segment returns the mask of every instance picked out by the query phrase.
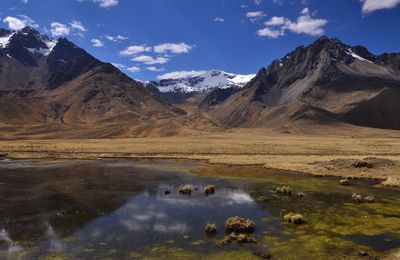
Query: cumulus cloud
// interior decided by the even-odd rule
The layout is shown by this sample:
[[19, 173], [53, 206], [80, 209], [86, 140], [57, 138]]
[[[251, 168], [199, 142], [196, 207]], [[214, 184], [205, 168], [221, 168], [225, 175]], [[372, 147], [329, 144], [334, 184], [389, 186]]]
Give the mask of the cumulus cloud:
[[213, 20], [216, 22], [224, 22], [225, 20], [226, 19], [219, 17], [217, 17]]
[[28, 0], [21, 0], [22, 3], [27, 4], [28, 2]]
[[300, 13], [301, 14], [296, 21], [292, 21], [288, 18], [284, 17], [278, 17], [274, 16], [268, 21], [264, 23], [267, 27], [264, 28], [257, 31], [257, 35], [264, 37], [268, 37], [274, 39], [278, 38], [281, 36], [285, 35], [285, 31], [288, 31], [299, 34], [305, 34], [315, 36], [324, 34], [324, 26], [329, 22], [324, 19], [318, 19], [311, 16], [309, 8], [305, 7]]
[[268, 37], [274, 39], [279, 38], [279, 37], [284, 35], [284, 31], [282, 30], [277, 30], [268, 28], [264, 28], [257, 31], [257, 35], [259, 35], [261, 37]]
[[92, 39], [91, 41], [93, 46], [96, 47], [103, 47], [104, 45], [102, 41], [98, 39]]
[[8, 16], [3, 19], [3, 22], [6, 23], [11, 30], [19, 30], [27, 26], [35, 27], [39, 27], [38, 26], [32, 19], [25, 15], [19, 15], [16, 17]]
[[246, 13], [246, 17], [249, 18], [249, 19], [251, 22], [255, 22], [263, 18], [265, 15], [263, 11], [254, 11], [252, 12], [248, 12]]
[[254, 0], [254, 4], [256, 5], [260, 5], [262, 2], [262, 0]]
[[56, 37], [69, 35], [71, 30], [69, 26], [68, 25], [57, 22], [52, 22], [50, 26], [51, 26], [51, 30], [52, 36], [54, 36]]
[[256, 11], [252, 12], [247, 12], [246, 15], [247, 18], [256, 18], [265, 16], [265, 15], [263, 11]]
[[83, 26], [81, 22], [77, 20], [73, 20], [70, 24], [71, 28], [74, 29], [79, 30], [77, 31], [85, 32], [87, 31], [85, 27]]
[[278, 26], [283, 25], [287, 22], [287, 18], [283, 17], [279, 17], [273, 16], [275, 17], [272, 17], [269, 21], [265, 22], [265, 25], [270, 26]]
[[154, 66], [150, 66], [145, 68], [148, 70], [154, 72], [160, 72], [165, 70], [165, 68], [158, 68]]
[[324, 30], [323, 28], [327, 23], [328, 21], [324, 19], [315, 19], [310, 15], [309, 10], [308, 8], [304, 8], [301, 13], [302, 15], [298, 18], [296, 22], [288, 22], [286, 26], [285, 24], [285, 29], [287, 29], [295, 33], [302, 34], [306, 34], [315, 36], [324, 34]]
[[132, 61], [143, 63], [147, 65], [164, 64], [168, 62], [169, 60], [169, 58], [165, 57], [160, 57], [162, 56], [156, 57], [154, 59], [154, 57], [146, 55], [141, 55], [132, 58]]
[[129, 38], [121, 35], [112, 36], [110, 35], [106, 35], [105, 38], [110, 41], [115, 42], [120, 42], [128, 39]]
[[118, 0], [93, 0], [94, 3], [97, 3], [102, 7], [106, 8], [118, 5]]
[[166, 53], [170, 52], [176, 54], [187, 53], [191, 52], [190, 51], [193, 47], [185, 43], [181, 43], [177, 44], [173, 43], [162, 43], [164, 44], [157, 45], [153, 47], [155, 53]]
[[194, 70], [190, 71], [177, 71], [164, 74], [157, 77], [158, 80], [171, 79], [187, 78], [199, 76], [200, 75], [206, 73], [206, 71], [197, 71]]
[[400, 0], [361, 0], [362, 4], [362, 11], [364, 14], [371, 13], [378, 10], [385, 9], [390, 9], [395, 7], [400, 4]]
[[76, 20], [74, 20], [68, 24], [66, 24], [58, 22], [52, 22], [50, 25], [51, 29], [50, 30], [53, 37], [58, 37], [70, 35], [72, 33], [79, 36], [84, 37], [83, 33], [87, 31], [80, 21]]
[[[140, 45], [135, 45], [129, 46], [120, 52], [120, 55], [124, 57], [129, 57], [132, 61], [146, 65], [160, 65], [168, 63], [172, 57], [180, 54], [189, 53], [193, 47], [185, 43], [163, 43], [154, 46]], [[163, 71], [165, 68], [160, 68], [153, 66], [147, 66], [145, 70], [154, 71]]]
[[132, 66], [132, 67], [127, 68], [127, 70], [133, 73], [137, 73], [141, 71], [141, 68], [136, 66]]
[[119, 1], [120, 0], [77, 0], [78, 2], [91, 1], [96, 4], [97, 4], [101, 7], [106, 8], [118, 5]]
[[124, 50], [120, 51], [120, 55], [126, 57], [136, 55], [145, 52], [150, 52], [152, 51], [152, 47], [149, 47], [145, 45], [132, 45], [134, 46], [129, 46]]

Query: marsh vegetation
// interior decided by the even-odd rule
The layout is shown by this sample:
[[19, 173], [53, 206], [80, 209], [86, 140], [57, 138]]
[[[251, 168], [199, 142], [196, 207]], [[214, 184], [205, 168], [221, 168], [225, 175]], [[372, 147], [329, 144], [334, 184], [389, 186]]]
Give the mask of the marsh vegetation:
[[[371, 257], [383, 257], [400, 247], [400, 191], [376, 186], [379, 182], [363, 180], [352, 180], [352, 185], [340, 185], [339, 178], [329, 177], [321, 178], [296, 174], [272, 172], [262, 168], [237, 166], [209, 165], [205, 163], [188, 161], [147, 161], [104, 160], [100, 161], [72, 161], [47, 164], [33, 164], [29, 162], [3, 162], [0, 168], [0, 194], [2, 198], [0, 205], [0, 258], [11, 257], [23, 259], [41, 258], [48, 259], [100, 258], [119, 259], [161, 258], [166, 259], [197, 259], [203, 257], [211, 259], [295, 258], [316, 259], [339, 258], [362, 259], [361, 252]], [[278, 194], [275, 187], [290, 187], [291, 196]], [[204, 192], [211, 183], [216, 191], [211, 197]], [[353, 194], [362, 195], [363, 203], [358, 203], [352, 199]], [[184, 186], [191, 188], [190, 196], [180, 192]], [[373, 196], [373, 203], [367, 203], [366, 198]], [[246, 179], [240, 176], [248, 171]]]

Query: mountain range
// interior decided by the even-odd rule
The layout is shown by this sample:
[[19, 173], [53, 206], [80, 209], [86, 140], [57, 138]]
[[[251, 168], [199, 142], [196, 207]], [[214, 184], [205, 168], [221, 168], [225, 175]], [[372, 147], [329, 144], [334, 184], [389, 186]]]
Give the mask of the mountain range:
[[164, 76], [163, 79], [156, 81], [151, 81], [146, 84], [149, 89], [171, 103], [198, 103], [209, 93], [218, 89], [222, 89], [239, 90], [249, 83], [251, 79], [257, 75], [244, 75], [229, 73], [217, 70], [207, 71], [199, 72], [192, 76], [180, 78], [181, 77], [169, 78]]
[[0, 29], [0, 130], [4, 138], [75, 138], [190, 134], [198, 132], [240, 127], [274, 128], [279, 130], [298, 129], [309, 132], [316, 126], [324, 125], [329, 127], [358, 126], [400, 130], [400, 53], [374, 55], [362, 46], [348, 46], [336, 38], [321, 37], [310, 45], [297, 47], [294, 51], [271, 63], [267, 68], [263, 68], [255, 75], [239, 75], [215, 70], [184, 78], [164, 78], [144, 83], [132, 79], [112, 65], [100, 61], [65, 38], [54, 40], [29, 27], [16, 31]]
[[364, 46], [348, 46], [336, 38], [321, 37], [309, 46], [300, 46], [284, 57], [275, 61], [267, 68], [262, 68], [254, 79], [242, 90], [232, 95], [225, 101], [212, 108], [212, 115], [225, 125], [233, 127], [280, 127], [285, 125], [302, 124], [311, 127], [315, 124], [322, 124], [339, 125], [343, 123], [376, 128], [400, 129], [400, 105], [398, 101], [400, 97], [400, 53], [373, 55]]

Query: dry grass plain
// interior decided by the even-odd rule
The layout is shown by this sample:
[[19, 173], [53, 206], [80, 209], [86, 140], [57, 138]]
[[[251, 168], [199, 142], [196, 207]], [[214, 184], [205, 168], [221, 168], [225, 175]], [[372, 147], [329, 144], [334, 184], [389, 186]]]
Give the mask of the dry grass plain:
[[[68, 139], [0, 141], [0, 153], [7, 154], [8, 157], [23, 159], [90, 159], [113, 158], [130, 158], [134, 159], [149, 158], [180, 159], [206, 160], [212, 163], [216, 163], [235, 165], [262, 165], [267, 168], [272, 168], [316, 175], [327, 175], [354, 178], [370, 178], [382, 180], [386, 184], [390, 186], [400, 186], [400, 132], [370, 129], [366, 129], [346, 135], [332, 135], [286, 134], [264, 129], [237, 129], [217, 133], [206, 133], [190, 136], [130, 138], [108, 139]], [[358, 161], [367, 161], [370, 166], [357, 168], [353, 164]]]

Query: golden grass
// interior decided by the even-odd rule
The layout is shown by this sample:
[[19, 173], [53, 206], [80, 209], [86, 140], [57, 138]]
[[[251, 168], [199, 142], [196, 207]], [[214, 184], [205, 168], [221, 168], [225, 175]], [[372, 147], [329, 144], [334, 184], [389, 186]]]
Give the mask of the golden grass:
[[[371, 130], [358, 136], [312, 135], [304, 135], [284, 134], [261, 129], [238, 129], [219, 133], [207, 133], [200, 135], [188, 136], [114, 139], [44, 140], [0, 141], [0, 153], [5, 153], [14, 158], [21, 158], [86, 159], [109, 158], [157, 158], [206, 160], [212, 163], [217, 163], [237, 165], [263, 165], [267, 168], [272, 168], [319, 175], [331, 175], [347, 177], [368, 178], [387, 180], [387, 184], [393, 186], [400, 186], [400, 132]], [[357, 169], [350, 166], [352, 161], [361, 160], [368, 157], [374, 157], [392, 162], [392, 164], [375, 167], [371, 169], [361, 168]], [[336, 165], [333, 160], [344, 160], [342, 164]]]

